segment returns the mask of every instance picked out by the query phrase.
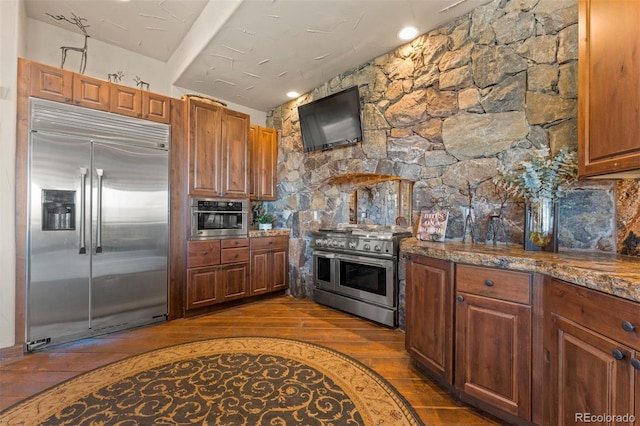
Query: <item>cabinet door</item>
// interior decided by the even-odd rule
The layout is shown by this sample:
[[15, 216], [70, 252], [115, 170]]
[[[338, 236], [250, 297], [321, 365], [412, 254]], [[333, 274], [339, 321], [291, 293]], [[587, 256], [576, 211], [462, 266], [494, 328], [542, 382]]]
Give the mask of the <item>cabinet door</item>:
[[141, 116], [142, 95], [139, 89], [116, 84], [111, 84], [110, 108], [111, 112], [133, 117], [140, 118]]
[[72, 72], [38, 63], [31, 62], [29, 66], [30, 76], [30, 95], [35, 97], [47, 99], [55, 101], [68, 103], [71, 102], [73, 94], [73, 72]]
[[251, 295], [255, 295], [265, 293], [269, 291], [270, 271], [270, 250], [262, 250], [258, 251], [251, 251]]
[[170, 110], [171, 98], [147, 91], [141, 91], [142, 95], [142, 118], [152, 121], [168, 124], [170, 123]]
[[221, 193], [220, 180], [218, 175], [221, 162], [221, 154], [220, 150], [222, 133], [221, 128], [222, 108], [191, 99], [188, 101], [189, 139], [189, 191], [191, 195], [216, 196]]
[[456, 327], [455, 384], [457, 388], [474, 398], [488, 403], [508, 413], [530, 420], [531, 412], [531, 308], [525, 305], [458, 292], [456, 310]]
[[407, 263], [406, 274], [406, 328], [405, 343], [407, 351], [434, 374], [442, 378], [449, 384], [453, 384], [453, 263], [445, 261], [417, 256], [412, 256]]
[[110, 83], [103, 80], [98, 79], [79, 74], [74, 74], [73, 83], [73, 103], [76, 105], [104, 111], [109, 111], [110, 107]]
[[274, 250], [272, 253], [271, 267], [273, 268], [271, 276], [272, 278], [272, 282], [271, 291], [285, 290], [288, 286], [288, 249], [284, 250]]
[[634, 370], [630, 362], [634, 354], [632, 350], [616, 342], [556, 314], [551, 314], [549, 320], [551, 331], [545, 345], [549, 350], [550, 383], [546, 386], [548, 393], [548, 407], [549, 416], [544, 423], [551, 425], [572, 425], [585, 422], [584, 415], [618, 415], [633, 414], [634, 400]]
[[225, 301], [244, 297], [249, 295], [248, 276], [248, 262], [235, 264], [226, 265], [221, 268], [222, 274], [223, 274], [222, 295]]
[[250, 125], [248, 140], [249, 146], [249, 196], [251, 200], [259, 200], [259, 180], [260, 158], [260, 145], [258, 137], [258, 132], [259, 126], [254, 125]]
[[222, 116], [222, 135], [221, 154], [222, 164], [221, 185], [222, 195], [226, 197], [239, 198], [244, 198], [248, 197], [249, 189], [248, 169], [249, 165], [248, 139], [249, 135], [249, 116], [245, 114], [230, 110], [224, 109]]
[[601, 0], [579, 0], [579, 171], [581, 176], [592, 176], [640, 169], [640, 85], [640, 40], [636, 35], [640, 24], [640, 1]]
[[187, 289], [186, 294], [187, 310], [212, 305], [220, 302], [223, 300], [220, 292], [220, 288], [222, 284], [223, 277], [220, 267], [207, 267], [203, 268], [189, 268], [187, 271]]
[[259, 132], [259, 137], [261, 149], [260, 178], [260, 196], [262, 200], [276, 200], [277, 198], [277, 137], [277, 131], [274, 129], [260, 127]]

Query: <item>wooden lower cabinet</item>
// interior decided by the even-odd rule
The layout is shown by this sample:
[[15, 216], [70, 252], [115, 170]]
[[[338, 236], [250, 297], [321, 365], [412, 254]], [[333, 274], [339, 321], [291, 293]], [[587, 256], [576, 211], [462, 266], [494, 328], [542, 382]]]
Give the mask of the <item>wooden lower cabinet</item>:
[[194, 268], [189, 268], [187, 272], [186, 310], [191, 310], [222, 302], [222, 298], [220, 294], [220, 289], [222, 280], [221, 275], [221, 268], [218, 266], [210, 266], [212, 267]]
[[288, 287], [288, 236], [276, 236], [272, 237], [267, 237], [251, 238], [250, 262], [251, 266], [251, 285], [250, 294], [255, 295], [277, 291], [284, 290]]
[[[545, 355], [544, 376], [547, 391], [545, 400], [544, 425], [572, 425], [580, 423], [615, 424], [633, 424], [628, 417], [635, 416], [636, 425], [640, 420], [640, 338], [637, 329], [640, 325], [640, 307], [636, 303], [593, 291], [554, 279], [548, 278], [544, 286], [545, 319], [544, 350]], [[604, 416], [600, 422], [595, 416]]]
[[249, 239], [237, 239], [188, 241], [187, 280], [185, 307], [186, 311], [202, 308], [220, 303], [245, 297], [249, 295]]
[[405, 345], [408, 352], [434, 375], [440, 378], [449, 384], [453, 384], [453, 302], [454, 298], [453, 281], [453, 263], [447, 261], [418, 256], [411, 256], [407, 262], [406, 273], [406, 324]]

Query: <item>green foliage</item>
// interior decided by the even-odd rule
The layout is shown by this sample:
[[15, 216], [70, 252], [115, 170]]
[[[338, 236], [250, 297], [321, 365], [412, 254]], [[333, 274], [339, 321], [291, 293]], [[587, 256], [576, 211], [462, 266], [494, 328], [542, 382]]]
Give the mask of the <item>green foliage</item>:
[[275, 221], [275, 217], [270, 214], [266, 213], [264, 213], [260, 215], [256, 218], [256, 222], [265, 224], [268, 223], [272, 223]]
[[561, 186], [577, 179], [577, 152], [569, 150], [565, 145], [555, 156], [550, 157], [548, 148], [540, 150], [539, 155], [533, 157], [529, 160], [520, 163], [520, 168], [514, 170], [502, 165], [498, 167], [499, 175], [493, 179], [496, 184], [512, 195], [533, 201], [548, 198], [555, 201], [562, 196]]

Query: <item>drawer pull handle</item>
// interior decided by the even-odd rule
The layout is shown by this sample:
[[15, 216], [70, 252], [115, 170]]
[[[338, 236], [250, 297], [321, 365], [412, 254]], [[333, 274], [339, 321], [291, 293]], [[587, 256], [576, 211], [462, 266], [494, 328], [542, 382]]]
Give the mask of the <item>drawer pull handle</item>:
[[632, 366], [637, 370], [640, 370], [640, 360], [635, 358], [631, 361]]
[[628, 332], [634, 332], [636, 328], [633, 324], [627, 321], [623, 321], [621, 325], [623, 329], [624, 330]]
[[208, 255], [208, 251], [203, 251], [202, 254], [203, 256], [207, 256]]
[[491, 287], [495, 284], [494, 283], [492, 280], [486, 280], [485, 283], [486, 286]]
[[614, 349], [612, 352], [613, 357], [617, 360], [622, 360], [626, 357], [625, 356], [619, 349]]
[[464, 297], [462, 295], [458, 295], [457, 297], [457, 301], [462, 302], [464, 301]]

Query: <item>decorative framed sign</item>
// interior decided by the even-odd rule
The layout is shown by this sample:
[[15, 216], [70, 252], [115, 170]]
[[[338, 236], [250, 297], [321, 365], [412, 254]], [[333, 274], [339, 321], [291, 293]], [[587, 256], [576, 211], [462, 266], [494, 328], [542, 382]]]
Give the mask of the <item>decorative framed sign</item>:
[[427, 211], [422, 211], [420, 217], [418, 228], [416, 236], [418, 240], [440, 242], [444, 241], [445, 237], [449, 213], [448, 210], [429, 210]]

